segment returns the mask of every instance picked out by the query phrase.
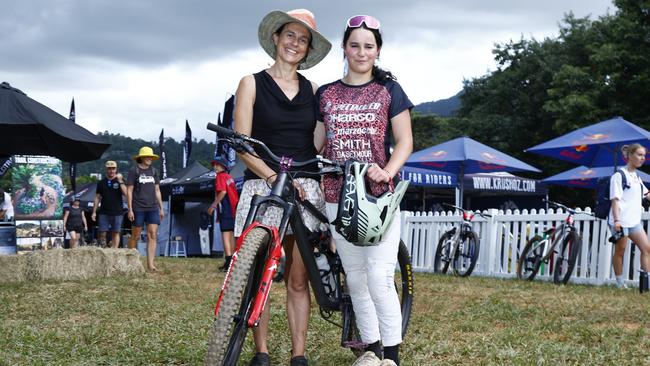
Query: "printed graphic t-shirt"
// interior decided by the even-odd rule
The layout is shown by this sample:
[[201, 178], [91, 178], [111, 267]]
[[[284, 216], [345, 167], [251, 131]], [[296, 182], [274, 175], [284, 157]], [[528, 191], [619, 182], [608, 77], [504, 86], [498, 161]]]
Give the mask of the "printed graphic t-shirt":
[[156, 175], [152, 166], [146, 169], [141, 169], [136, 166], [131, 168], [128, 174], [127, 186], [134, 186], [133, 190], [132, 207], [134, 211], [146, 211], [159, 209], [158, 203], [155, 192], [155, 187], [159, 182], [159, 177]]
[[[389, 134], [391, 129], [390, 120], [406, 109], [411, 109], [413, 105], [399, 84], [394, 81], [379, 82], [374, 80], [362, 85], [348, 85], [339, 80], [319, 87], [316, 95], [318, 120], [325, 124], [326, 138], [325, 157], [332, 160], [342, 163], [350, 159], [362, 162], [375, 163], [384, 168], [390, 157], [389, 148], [390, 143]], [[324, 191], [326, 201], [330, 203], [338, 202], [344, 177], [326, 176], [324, 180]], [[369, 188], [373, 195], [378, 196], [386, 192], [390, 187], [386, 184], [378, 184], [371, 182]]]
[[99, 214], [115, 216], [122, 214], [123, 207], [122, 204], [122, 191], [119, 182], [117, 178], [110, 179], [106, 178], [97, 183], [96, 193], [101, 196], [101, 203], [98, 212]]
[[236, 188], [235, 182], [231, 175], [225, 172], [221, 172], [216, 175], [215, 187], [216, 195], [220, 192], [226, 192], [227, 200], [222, 200], [221, 202], [223, 209], [230, 209], [232, 213], [233, 217], [236, 216], [236, 210], [238, 202], [238, 194]]

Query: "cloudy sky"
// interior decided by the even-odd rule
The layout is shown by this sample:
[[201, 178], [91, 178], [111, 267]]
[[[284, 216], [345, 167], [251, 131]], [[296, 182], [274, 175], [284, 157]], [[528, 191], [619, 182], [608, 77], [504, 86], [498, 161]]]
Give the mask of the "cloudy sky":
[[569, 10], [579, 17], [590, 15], [592, 19], [616, 10], [610, 0], [458, 0], [454, 1], [430, 0], [284, 1], [244, 0], [227, 1], [217, 0], [5, 0], [0, 15], [0, 81], [6, 81], [63, 115], [68, 116], [71, 98], [75, 98], [77, 122], [93, 132], [105, 131], [154, 141], [164, 127], [166, 136], [181, 140], [184, 135], [184, 121], [188, 118], [195, 137], [213, 139], [205, 128], [206, 123], [216, 121], [226, 99], [234, 93], [241, 77], [268, 67], [272, 60], [258, 46], [257, 27], [262, 17], [271, 10], [285, 10], [306, 7], [315, 13], [319, 29], [333, 44], [332, 50], [323, 62], [304, 74], [319, 85], [341, 77], [343, 67], [340, 43], [346, 18], [356, 14], [371, 14], [381, 20], [384, 38], [381, 66], [392, 71], [415, 104], [449, 97], [461, 90], [463, 80], [484, 75], [495, 68], [491, 51], [495, 43], [505, 43], [512, 39], [555, 37], [558, 31], [558, 23]]

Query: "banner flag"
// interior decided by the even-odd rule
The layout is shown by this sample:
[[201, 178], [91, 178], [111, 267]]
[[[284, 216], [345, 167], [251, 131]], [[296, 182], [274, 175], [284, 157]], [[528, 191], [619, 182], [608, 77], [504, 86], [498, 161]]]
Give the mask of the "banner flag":
[[164, 129], [162, 129], [160, 134], [159, 137], [159, 153], [161, 161], [161, 175], [162, 173], [161, 179], [163, 179], [167, 178], [167, 170], [166, 157], [164, 147]]
[[[69, 173], [72, 191], [73, 191], [73, 194], [76, 194], [76, 163], [69, 163]], [[71, 104], [69, 119], [74, 123], [76, 123], [76, 119], [75, 104], [74, 99], [73, 97]]]
[[185, 130], [186, 130], [184, 142], [183, 168], [185, 168], [186, 167], [190, 157], [192, 148], [192, 135], [190, 127], [187, 118], [186, 121]]

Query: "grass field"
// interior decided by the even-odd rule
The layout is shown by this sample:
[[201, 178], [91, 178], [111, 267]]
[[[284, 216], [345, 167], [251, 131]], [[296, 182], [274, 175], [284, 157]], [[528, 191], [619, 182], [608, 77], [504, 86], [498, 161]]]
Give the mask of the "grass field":
[[[641, 295], [633, 290], [573, 285], [560, 287], [547, 283], [470, 277], [465, 279], [427, 274], [416, 274], [414, 310], [408, 334], [402, 347], [402, 365], [556, 365], [569, 364], [596, 365], [600, 364], [635, 365], [650, 364], [650, 294]], [[50, 282], [0, 286], [0, 365], [202, 365], [216, 294], [223, 277], [215, 271], [222, 261], [211, 259], [162, 259], [158, 263], [159, 272], [138, 277], [101, 279], [75, 282]], [[308, 356], [311, 365], [351, 365], [355, 359], [351, 352], [339, 346], [340, 329], [320, 319], [317, 306], [313, 306], [308, 338]], [[284, 286], [276, 284], [272, 291], [272, 334], [269, 340], [273, 365], [288, 365], [290, 345], [284, 310]], [[252, 343], [249, 338], [241, 364], [252, 356]]]

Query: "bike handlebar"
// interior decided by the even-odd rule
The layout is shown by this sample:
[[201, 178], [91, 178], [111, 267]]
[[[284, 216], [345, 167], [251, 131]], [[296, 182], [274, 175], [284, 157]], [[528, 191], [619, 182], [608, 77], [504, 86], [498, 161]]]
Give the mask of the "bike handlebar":
[[576, 214], [579, 213], [592, 216], [596, 216], [592, 213], [585, 212], [581, 211], [578, 211], [575, 209], [570, 208], [560, 203], [546, 199], [544, 197], [543, 202], [548, 203], [548, 204], [557, 208], [561, 208], [572, 214]]
[[[464, 209], [461, 207], [446, 203], [443, 202], [442, 204], [446, 206], [454, 208], [463, 212], [470, 211], [465, 209]], [[483, 217], [492, 217], [492, 215], [483, 213], [479, 211], [473, 211]]]
[[[220, 135], [238, 151], [245, 151], [252, 155], [257, 156], [256, 153], [251, 144], [259, 146], [263, 148], [270, 158], [270, 159], [279, 164], [286, 160], [276, 155], [261, 141], [239, 133], [230, 129], [216, 125], [212, 123], [207, 123], [207, 129], [217, 133], [218, 137]], [[329, 173], [340, 174], [344, 173], [341, 164], [317, 155], [316, 158], [301, 162], [290, 160], [290, 165], [294, 167], [303, 167], [317, 162], [320, 170], [319, 174], [327, 174]]]

